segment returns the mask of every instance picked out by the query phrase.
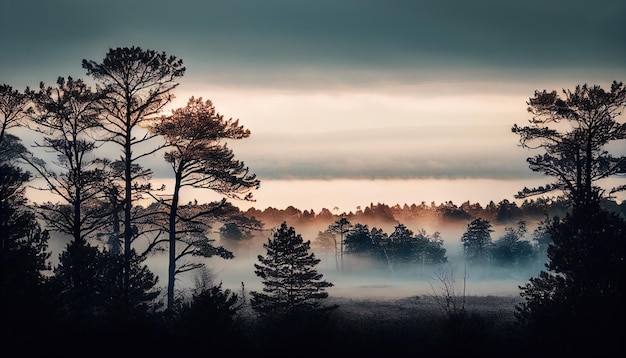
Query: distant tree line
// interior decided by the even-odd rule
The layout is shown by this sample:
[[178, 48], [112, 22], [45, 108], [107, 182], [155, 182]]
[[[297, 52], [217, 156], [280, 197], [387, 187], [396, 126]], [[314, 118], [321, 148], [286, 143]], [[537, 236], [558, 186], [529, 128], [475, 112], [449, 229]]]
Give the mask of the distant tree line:
[[[366, 258], [383, 265], [393, 273], [402, 267], [421, 265], [430, 267], [448, 262], [447, 252], [443, 240], [438, 232], [429, 235], [423, 228], [416, 233], [399, 223], [390, 234], [379, 228], [359, 223], [352, 225], [346, 218], [341, 218], [330, 224], [327, 230], [319, 231], [316, 240], [317, 245], [324, 250], [333, 252], [336, 259], [338, 272], [344, 269], [344, 258], [340, 248], [345, 246], [345, 254], [356, 257]], [[550, 243], [550, 237], [546, 230], [545, 225], [541, 224], [534, 231], [532, 241], [526, 238], [527, 230], [525, 221], [518, 222], [517, 227], [506, 226], [503, 235], [494, 241], [491, 235], [493, 231], [492, 225], [488, 220], [477, 218], [468, 223], [465, 231], [459, 239], [463, 250], [461, 255], [472, 265], [491, 265], [495, 268], [526, 268], [544, 262], [547, 248]]]
[[390, 235], [375, 226], [370, 229], [368, 225], [358, 223], [353, 225], [345, 218], [339, 218], [328, 226], [327, 230], [319, 232], [315, 242], [322, 248], [334, 252], [338, 271], [344, 271], [344, 250], [346, 255], [355, 256], [369, 259], [382, 264], [392, 272], [399, 266], [419, 263], [423, 265], [431, 265], [446, 262], [446, 250], [443, 246], [443, 242], [438, 233], [429, 236], [423, 229], [416, 234], [402, 224], [398, 224]]
[[[283, 209], [268, 207], [264, 209], [251, 208], [243, 212], [246, 217], [255, 218], [263, 222], [268, 227], [279, 225], [281, 221], [286, 221], [294, 225], [301, 224], [315, 223], [328, 225], [342, 216], [354, 223], [365, 223], [374, 222], [395, 225], [415, 220], [420, 221], [434, 220], [444, 223], [468, 223], [474, 219], [481, 218], [489, 221], [494, 224], [514, 224], [522, 220], [527, 222], [543, 220], [547, 217], [562, 216], [571, 209], [571, 201], [565, 196], [546, 197], [526, 198], [520, 205], [505, 198], [497, 203], [491, 201], [485, 206], [467, 201], [457, 205], [450, 201], [438, 204], [422, 202], [418, 204], [399, 204], [391, 205], [384, 203], [372, 203], [364, 208], [357, 208], [355, 212], [334, 213], [330, 210], [325, 208], [316, 213], [313, 209], [301, 209], [290, 206]], [[618, 213], [626, 217], [626, 201], [618, 202], [611, 199], [603, 199], [602, 204], [607, 210]]]
[[443, 263], [447, 261], [446, 250], [443, 246], [443, 241], [437, 232], [429, 236], [423, 229], [415, 233], [402, 224], [397, 225], [392, 233], [388, 234], [374, 227], [370, 230], [367, 225], [356, 224], [353, 230], [347, 234], [345, 241], [347, 252], [356, 255], [367, 256], [385, 264], [392, 272], [397, 267], [406, 264], [434, 265]]

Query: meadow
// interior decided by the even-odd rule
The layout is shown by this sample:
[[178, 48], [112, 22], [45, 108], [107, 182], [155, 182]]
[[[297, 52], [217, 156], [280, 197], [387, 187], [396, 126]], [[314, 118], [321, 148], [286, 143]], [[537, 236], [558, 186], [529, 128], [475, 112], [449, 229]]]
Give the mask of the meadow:
[[518, 357], [532, 348], [525, 340], [514, 313], [516, 304], [522, 300], [519, 296], [465, 296], [465, 311], [446, 312], [439, 304], [438, 299], [432, 295], [425, 295], [392, 299], [343, 297], [329, 297], [325, 304], [329, 306], [336, 305], [336, 309], [329, 312], [328, 316], [319, 319], [299, 318], [291, 322], [269, 323], [259, 321], [248, 307], [241, 310], [235, 318], [235, 329], [238, 333], [238, 349], [253, 352], [264, 352], [273, 351], [278, 357], [294, 351], [314, 352], [323, 355], [347, 354], [351, 356], [361, 354], [369, 356], [395, 354], [402, 356], [417, 356], [434, 357], [466, 355]]

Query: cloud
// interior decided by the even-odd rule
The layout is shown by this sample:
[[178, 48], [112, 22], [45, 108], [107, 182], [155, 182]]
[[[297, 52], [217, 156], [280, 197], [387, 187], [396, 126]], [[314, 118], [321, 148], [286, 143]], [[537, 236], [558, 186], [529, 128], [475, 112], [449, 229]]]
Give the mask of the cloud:
[[84, 74], [79, 63], [84, 58], [100, 60], [109, 47], [136, 45], [165, 51], [182, 58], [188, 66], [190, 76], [220, 83], [255, 85], [292, 85], [296, 83], [360, 83], [367, 80], [416, 81], [458, 73], [492, 71], [498, 74], [514, 73], [518, 75], [561, 73], [564, 77], [576, 71], [624, 74], [626, 51], [623, 35], [626, 31], [622, 16], [626, 11], [626, 4], [620, 0], [580, 1], [551, 1], [533, 0], [521, 2], [486, 0], [471, 1], [449, 0], [431, 2], [398, 0], [384, 2], [363, 0], [333, 1], [329, 0], [309, 1], [268, 0], [264, 1], [223, 0], [138, 1], [114, 0], [102, 3], [68, 0], [55, 2], [31, 0], [27, 1], [5, 1], [0, 4], [1, 59], [0, 78], [21, 87], [24, 81], [31, 85], [43, 80], [51, 83], [57, 75]]
[[307, 134], [262, 134], [230, 145], [239, 159], [243, 160], [260, 178], [275, 179], [334, 179], [357, 178], [363, 179], [420, 178], [491, 178], [508, 179], [534, 176], [525, 163], [526, 152], [517, 147], [515, 138], [506, 133], [498, 133], [503, 139], [494, 138], [493, 128], [465, 126], [443, 127], [425, 127], [386, 128]]
[[[84, 77], [81, 59], [102, 60], [110, 47], [135, 45], [167, 52], [183, 59], [188, 70], [176, 94], [185, 102], [188, 93], [213, 99], [221, 113], [238, 118], [252, 130], [253, 137], [232, 145], [236, 154], [263, 178], [312, 178], [473, 177], [492, 176], [505, 178], [531, 175], [524, 160], [530, 154], [519, 149], [509, 127], [525, 119], [525, 101], [535, 89], [572, 88], [575, 84], [605, 82], [626, 77], [625, 2], [619, 0], [577, 1], [544, 1], [452, 0], [430, 1], [394, 0], [297, 1], [281, 0], [216, 0], [142, 1], [112, 0], [102, 3], [73, 0], [54, 1], [0, 1], [0, 80], [19, 89], [43, 81], [52, 84], [58, 75]], [[150, 157], [146, 166], [154, 168], [156, 177], [169, 173], [157, 157]]]

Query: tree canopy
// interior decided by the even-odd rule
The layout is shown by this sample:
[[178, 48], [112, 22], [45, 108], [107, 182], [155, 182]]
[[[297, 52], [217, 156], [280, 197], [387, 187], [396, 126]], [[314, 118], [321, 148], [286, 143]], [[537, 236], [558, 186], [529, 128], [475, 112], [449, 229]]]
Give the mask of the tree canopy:
[[528, 101], [528, 111], [532, 116], [527, 126], [513, 125], [512, 132], [520, 136], [520, 145], [525, 148], [543, 150], [543, 152], [527, 159], [531, 170], [554, 178], [555, 182], [533, 189], [525, 188], [517, 194], [518, 198], [559, 190], [568, 194], [576, 207], [588, 205], [603, 195], [610, 195], [626, 189], [626, 185], [610, 188], [607, 193], [599, 186], [598, 181], [611, 176], [626, 174], [626, 156], [614, 156], [607, 149], [607, 144], [626, 139], [626, 123], [620, 122], [620, 117], [626, 105], [626, 88], [623, 83], [614, 81], [608, 91], [598, 85], [577, 85], [574, 91], [566, 90], [560, 95], [555, 91], [537, 91]]
[[446, 250], [443, 246], [443, 241], [437, 232], [429, 236], [424, 229], [415, 233], [403, 224], [396, 225], [391, 235], [375, 227], [370, 230], [367, 225], [357, 223], [351, 231], [346, 235], [346, 252], [352, 255], [367, 256], [379, 262], [385, 263], [392, 272], [394, 267], [405, 264], [412, 264], [433, 265], [447, 262]]
[[10, 86], [3, 83], [0, 87], [0, 143], [4, 142], [5, 135], [9, 129], [16, 127], [22, 124], [22, 120], [27, 109], [27, 98], [24, 94]]
[[[249, 137], [250, 131], [239, 125], [238, 120], [226, 119], [216, 111], [212, 101], [191, 97], [186, 107], [174, 110], [171, 116], [162, 116], [150, 129], [152, 133], [162, 136], [169, 151], [164, 154], [164, 159], [173, 168], [174, 180], [173, 192], [168, 200], [161, 201], [169, 207], [168, 225], [164, 228], [169, 234], [168, 244], [170, 253], [169, 262], [168, 308], [172, 306], [175, 275], [181, 270], [176, 268], [176, 261], [182, 258], [186, 252], [209, 257], [216, 254], [224, 258], [232, 258], [233, 254], [221, 248], [208, 249], [211, 245], [206, 235], [206, 225], [202, 225], [203, 217], [222, 216], [228, 211], [221, 210], [226, 203], [224, 199], [220, 205], [203, 210], [202, 206], [194, 206], [200, 210], [191, 211], [179, 210], [180, 190], [185, 187], [211, 190], [232, 199], [252, 200], [252, 190], [257, 189], [261, 183], [241, 161], [235, 159], [232, 151], [225, 145], [224, 140], [235, 140]], [[177, 240], [184, 245], [182, 252], [176, 252]], [[196, 249], [205, 246], [204, 250]]]
[[87, 240], [106, 225], [107, 217], [101, 195], [104, 182], [106, 162], [96, 157], [94, 153], [98, 146], [92, 138], [92, 131], [99, 125], [97, 103], [99, 95], [91, 90], [81, 79], [59, 77], [55, 87], [47, 86], [42, 82], [38, 91], [26, 90], [28, 97], [33, 105], [28, 109], [28, 115], [31, 120], [31, 128], [43, 135], [43, 141], [35, 141], [35, 147], [56, 154], [55, 167], [29, 156], [24, 158], [45, 181], [45, 186], [38, 189], [50, 191], [61, 199], [62, 203], [38, 203], [39, 213], [48, 224], [56, 230], [69, 235], [76, 241]]
[[491, 234], [493, 231], [491, 223], [487, 220], [480, 218], [476, 218], [470, 222], [462, 236], [461, 241], [463, 245], [464, 255], [469, 262], [474, 263], [487, 263], [490, 257], [490, 253], [492, 242]]

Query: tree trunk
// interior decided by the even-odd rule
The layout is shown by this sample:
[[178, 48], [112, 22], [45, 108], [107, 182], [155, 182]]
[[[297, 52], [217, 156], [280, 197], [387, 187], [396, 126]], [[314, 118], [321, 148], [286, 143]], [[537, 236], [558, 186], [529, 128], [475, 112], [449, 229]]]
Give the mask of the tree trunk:
[[167, 303], [167, 308], [169, 309], [173, 308], [174, 300], [174, 292], [176, 268], [176, 221], [179, 197], [179, 192], [181, 184], [181, 175], [179, 171], [176, 174], [174, 190], [169, 217], [169, 250], [168, 273]]
[[334, 248], [335, 246], [334, 253], [335, 260], [336, 266], [336, 271], [338, 272], [340, 271], [339, 266], [339, 254], [338, 250], [337, 243], [336, 239], [333, 236], [334, 244]]
[[340, 236], [340, 263], [341, 267], [340, 268], [342, 274], [344, 270], [344, 240], [343, 227]]
[[590, 132], [587, 140], [586, 147], [586, 163], [585, 194], [585, 206], [589, 207], [593, 199], [592, 190], [592, 166], [593, 162], [592, 157], [592, 145], [593, 131], [590, 127]]
[[125, 188], [124, 211], [124, 295], [124, 303], [127, 310], [130, 305], [130, 294], [131, 242], [133, 234], [131, 224], [132, 192], [132, 159], [130, 119], [128, 119], [124, 152], [125, 156]]
[[580, 152], [579, 148], [577, 147], [575, 156], [576, 160], [576, 191], [574, 195], [575, 206], [580, 206], [582, 198], [582, 191], [583, 185], [582, 172]]

